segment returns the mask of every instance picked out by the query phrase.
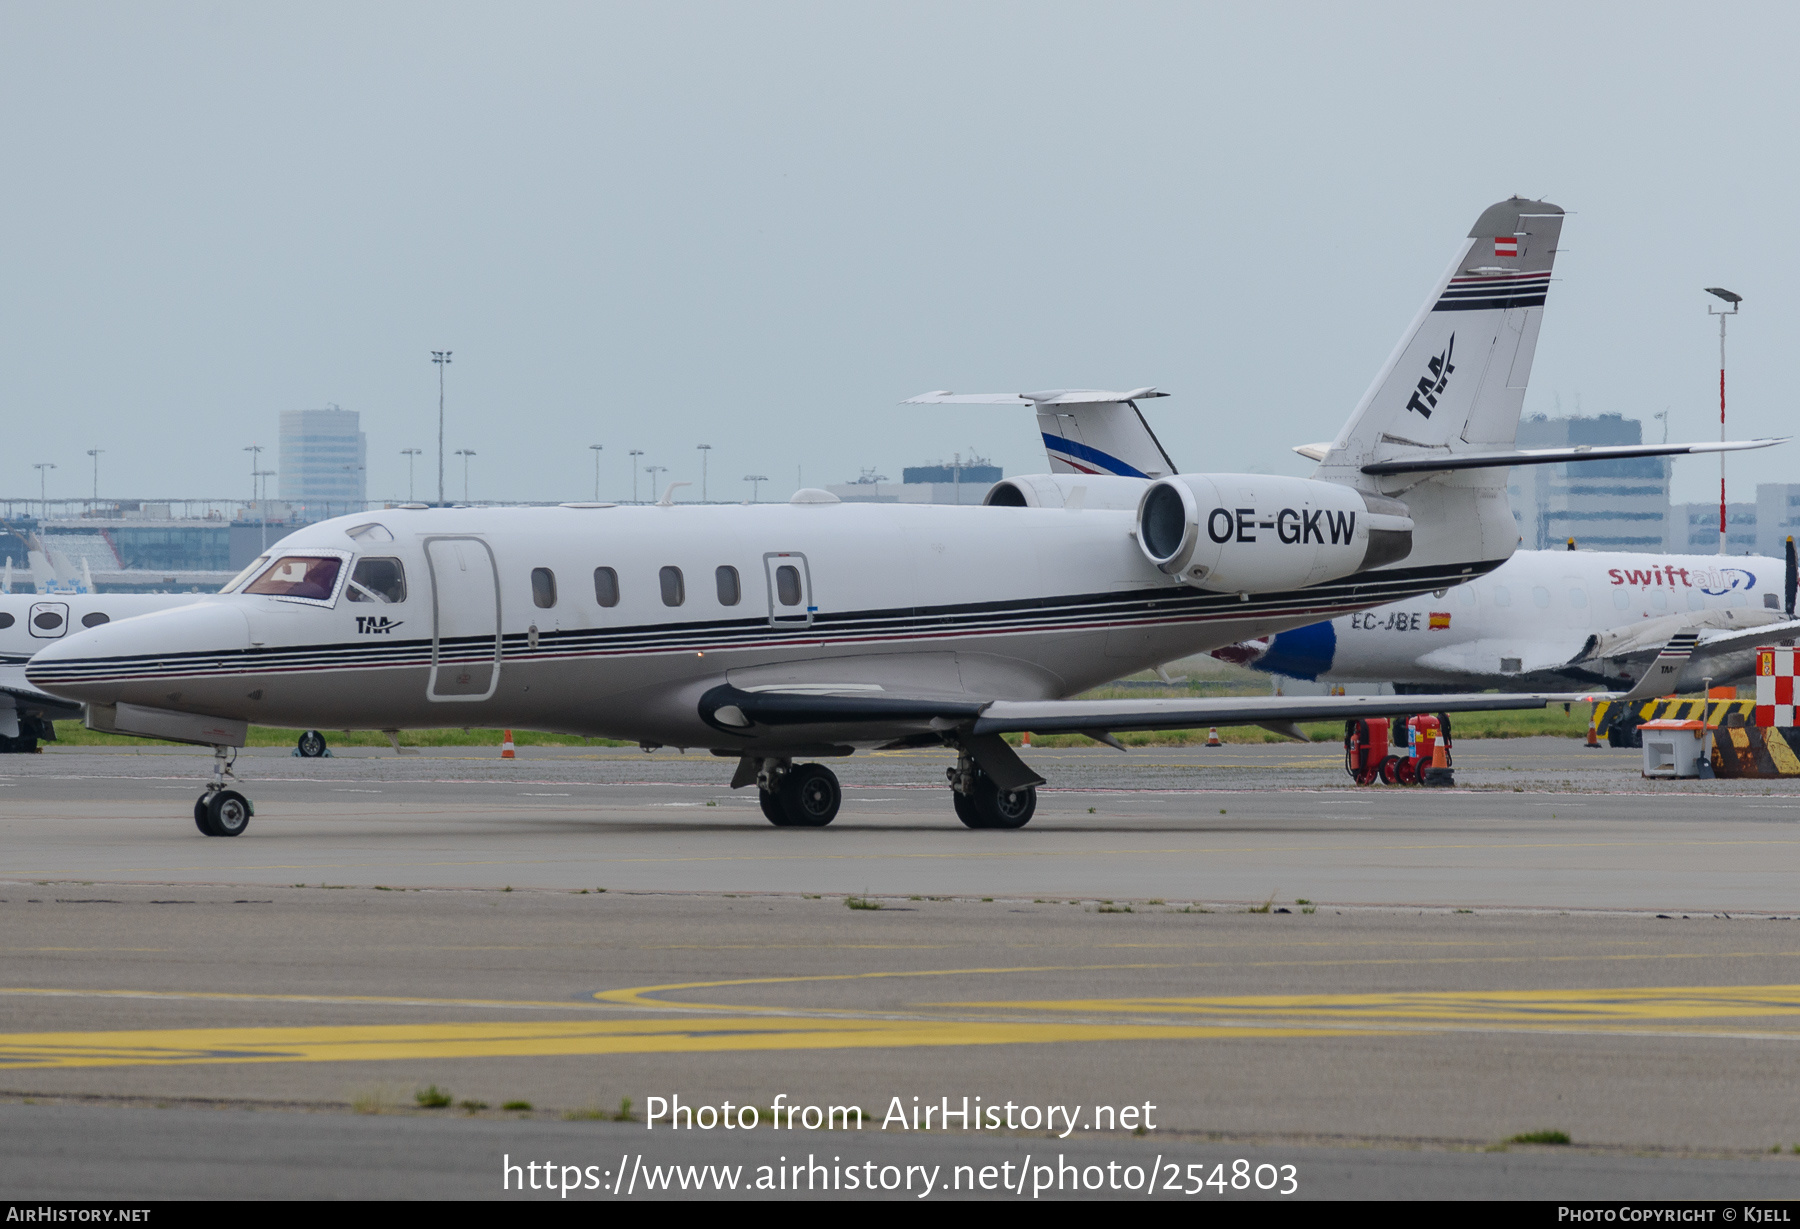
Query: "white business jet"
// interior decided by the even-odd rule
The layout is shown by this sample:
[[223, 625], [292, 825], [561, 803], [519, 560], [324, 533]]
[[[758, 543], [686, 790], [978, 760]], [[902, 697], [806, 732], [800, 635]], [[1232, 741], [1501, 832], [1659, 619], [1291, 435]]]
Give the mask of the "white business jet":
[[[1009, 488], [1026, 507], [844, 504], [823, 491], [801, 490], [786, 505], [722, 506], [660, 505], [482, 509], [412, 507], [321, 522], [288, 535], [220, 594], [192, 606], [101, 627], [39, 653], [26, 669], [32, 684], [87, 706], [95, 727], [214, 746], [214, 776], [195, 806], [196, 825], [209, 836], [241, 834], [254, 811], [226, 777], [249, 722], [308, 727], [512, 726], [710, 750], [737, 763], [733, 787], [758, 785], [764, 814], [778, 826], [824, 826], [842, 797], [834, 773], [806, 758], [844, 756], [859, 748], [947, 746], [959, 757], [948, 773], [955, 812], [971, 828], [1018, 828], [1031, 819], [1041, 778], [1001, 738], [1008, 732], [1079, 732], [1116, 745], [1115, 732], [1445, 711], [1542, 706], [1544, 696], [1237, 698], [1131, 701], [1069, 700], [1094, 685], [1180, 657], [1463, 582], [1504, 562], [1518, 541], [1503, 484], [1511, 464], [1750, 447], [1758, 443], [1516, 451], [1515, 433], [1563, 215], [1557, 206], [1514, 198], [1485, 211], [1309, 480], [1244, 474], [1080, 473], [1078, 455], [1052, 473]], [[1082, 428], [1134, 410], [1124, 393], [1062, 393], [1026, 399]]]

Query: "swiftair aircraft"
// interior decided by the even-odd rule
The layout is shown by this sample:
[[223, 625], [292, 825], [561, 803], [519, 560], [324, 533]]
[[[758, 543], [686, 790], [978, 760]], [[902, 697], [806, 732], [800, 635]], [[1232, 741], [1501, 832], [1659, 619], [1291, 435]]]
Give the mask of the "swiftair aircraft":
[[[945, 746], [958, 757], [947, 771], [955, 813], [971, 828], [1018, 828], [1031, 819], [1040, 778], [1001, 737], [1012, 731], [1076, 731], [1115, 745], [1118, 731], [1466, 710], [1542, 706], [1545, 697], [1070, 699], [1097, 684], [1180, 657], [1459, 583], [1491, 571], [1518, 541], [1503, 484], [1510, 464], [1751, 447], [1759, 443], [1517, 451], [1513, 442], [1563, 216], [1556, 206], [1516, 198], [1486, 209], [1310, 479], [1238, 474], [1090, 475], [1062, 470], [1011, 488], [1028, 507], [843, 504], [824, 491], [801, 490], [785, 505], [717, 506], [660, 504], [497, 509], [405, 508], [320, 522], [287, 536], [218, 595], [192, 606], [102, 626], [38, 654], [26, 669], [32, 684], [86, 705], [94, 727], [214, 746], [215, 771], [193, 814], [209, 836], [244, 832], [253, 808], [226, 779], [249, 722], [320, 728], [511, 726], [705, 749], [736, 761], [733, 787], [758, 786], [765, 815], [778, 826], [824, 826], [842, 798], [835, 774], [807, 757], [845, 756], [860, 748]], [[1111, 413], [1123, 394], [1058, 394], [1070, 413]]]
[[1795, 613], [1796, 579], [1794, 548], [1790, 540], [1786, 563], [1766, 557], [1522, 550], [1493, 572], [1467, 584], [1219, 649], [1212, 656], [1285, 677], [1336, 684], [1393, 683], [1398, 691], [1485, 690], [1534, 691], [1567, 686], [1630, 687], [1643, 678], [1660, 649], [1679, 633], [1695, 633], [1692, 651], [1678, 678], [1665, 680], [1664, 692], [1732, 682], [1753, 674], [1756, 646], [1792, 641], [1800, 632]]

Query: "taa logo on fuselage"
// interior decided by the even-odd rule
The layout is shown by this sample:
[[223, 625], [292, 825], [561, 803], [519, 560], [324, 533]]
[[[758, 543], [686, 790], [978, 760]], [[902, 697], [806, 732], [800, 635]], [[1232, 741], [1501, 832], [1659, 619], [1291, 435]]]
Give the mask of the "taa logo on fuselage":
[[1419, 412], [1423, 417], [1429, 419], [1455, 368], [1450, 360], [1455, 346], [1453, 333], [1444, 351], [1430, 360], [1428, 364], [1428, 375], [1420, 379], [1406, 406], [1408, 410]]
[[403, 624], [404, 620], [391, 620], [386, 616], [356, 616], [357, 630], [359, 634], [388, 634]]

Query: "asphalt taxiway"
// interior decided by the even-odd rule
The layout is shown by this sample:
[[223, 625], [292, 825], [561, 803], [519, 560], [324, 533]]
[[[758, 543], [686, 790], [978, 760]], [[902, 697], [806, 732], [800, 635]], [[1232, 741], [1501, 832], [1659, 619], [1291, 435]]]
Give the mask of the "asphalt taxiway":
[[[711, 757], [611, 752], [339, 756], [322, 762], [252, 755], [241, 766], [259, 815], [241, 839], [201, 838], [187, 815], [206, 758], [178, 751], [54, 752], [0, 764], [0, 1183], [26, 1198], [197, 1193], [498, 1194], [499, 1154], [533, 1150], [719, 1163], [808, 1148], [916, 1163], [1041, 1155], [1296, 1164], [1307, 1194], [1771, 1198], [1800, 1186], [1800, 1115], [1791, 1098], [1800, 1038], [1800, 904], [1791, 888], [1800, 844], [1800, 788], [1778, 783], [1643, 783], [1634, 753], [1522, 740], [1462, 745], [1458, 791], [1353, 788], [1328, 747], [1037, 751], [1031, 761], [1053, 781], [1030, 828], [1008, 834], [964, 831], [944, 806], [941, 756], [876, 756], [844, 762], [845, 813], [823, 832], [772, 829]], [[897, 1096], [1079, 1106], [1080, 1128], [1053, 1142], [1040, 1132], [666, 1134], [593, 1116], [675, 1094], [692, 1104], [833, 1103], [880, 1112]], [[1154, 1131], [1094, 1129], [1092, 1106], [1155, 1103]], [[472, 1106], [418, 1109], [413, 1094], [433, 1084]], [[1507, 1144], [1513, 1135], [1550, 1130], [1573, 1138], [1565, 1148]], [[224, 1178], [213, 1147], [245, 1156], [237, 1178]]]

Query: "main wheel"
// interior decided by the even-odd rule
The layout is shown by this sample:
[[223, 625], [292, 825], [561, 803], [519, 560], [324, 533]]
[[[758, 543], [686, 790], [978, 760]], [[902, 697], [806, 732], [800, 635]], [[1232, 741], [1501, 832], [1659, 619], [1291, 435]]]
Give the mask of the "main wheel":
[[204, 797], [198, 807], [204, 807], [204, 819], [201, 823], [201, 831], [210, 836], [234, 837], [246, 830], [254, 811], [247, 798], [235, 791], [223, 790]]
[[993, 829], [1015, 829], [1024, 827], [1034, 815], [1036, 802], [1035, 788], [1030, 786], [1014, 791], [1001, 790], [985, 772], [977, 776], [975, 789], [970, 801], [973, 810], [977, 812], [982, 822], [975, 826]]
[[830, 824], [841, 806], [841, 788], [835, 774], [822, 765], [814, 763], [796, 766], [788, 773], [781, 786], [779, 800], [791, 826], [819, 828]]
[[985, 828], [989, 826], [981, 812], [969, 796], [952, 789], [953, 807], [958, 818], [966, 826], [973, 829]]
[[306, 758], [317, 758], [322, 757], [326, 754], [327, 746], [325, 738], [319, 730], [306, 730], [298, 738], [297, 749], [300, 756]]
[[758, 788], [758, 793], [760, 806], [766, 818], [775, 826], [792, 826], [777, 793]]

